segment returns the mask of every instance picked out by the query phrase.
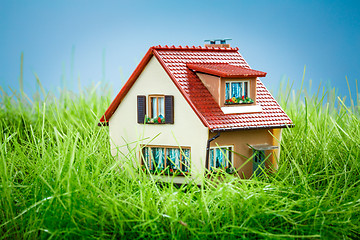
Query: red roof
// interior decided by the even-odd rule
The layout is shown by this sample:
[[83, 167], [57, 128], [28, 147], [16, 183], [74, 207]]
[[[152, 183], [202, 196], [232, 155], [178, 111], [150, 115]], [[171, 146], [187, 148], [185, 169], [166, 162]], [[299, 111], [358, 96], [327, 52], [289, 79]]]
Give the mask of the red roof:
[[[293, 123], [259, 79], [257, 79], [257, 95], [256, 100], [257, 104], [261, 105], [263, 111], [259, 113], [224, 114], [208, 90], [194, 72], [187, 67], [193, 68], [202, 64], [213, 65], [217, 71], [219, 71], [226, 75], [236, 66], [236, 74], [239, 74], [240, 68], [251, 70], [253, 74], [257, 73], [267, 74], [260, 71], [252, 70], [240, 54], [237, 48], [190, 47], [160, 46], [150, 48], [135, 70], [99, 121], [101, 122], [107, 122], [111, 117], [146, 65], [153, 55], [155, 56], [176, 86], [205, 126], [214, 131], [219, 130], [245, 129], [256, 128], [268, 128], [291, 127]], [[206, 68], [211, 70], [211, 67]]]
[[251, 69], [240, 66], [237, 66], [226, 63], [202, 63], [198, 64], [187, 64], [186, 66], [192, 70], [205, 73], [222, 77], [233, 78], [237, 78], [258, 77], [265, 77], [266, 73], [264, 72]]

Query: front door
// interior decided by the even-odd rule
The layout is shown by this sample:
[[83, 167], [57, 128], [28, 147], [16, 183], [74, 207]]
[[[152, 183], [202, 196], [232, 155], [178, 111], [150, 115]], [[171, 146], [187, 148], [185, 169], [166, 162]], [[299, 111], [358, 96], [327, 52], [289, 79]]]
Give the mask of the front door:
[[261, 176], [263, 173], [264, 168], [265, 170], [265, 154], [264, 150], [253, 150], [255, 155], [253, 159], [253, 175], [256, 176]]

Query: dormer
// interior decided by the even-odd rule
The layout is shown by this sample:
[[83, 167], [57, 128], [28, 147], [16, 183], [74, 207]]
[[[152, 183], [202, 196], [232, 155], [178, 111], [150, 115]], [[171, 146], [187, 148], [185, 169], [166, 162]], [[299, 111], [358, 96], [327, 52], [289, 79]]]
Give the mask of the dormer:
[[[194, 64], [187, 64], [187, 67], [196, 73], [196, 74], [212, 95], [215, 100], [225, 113], [257, 112], [261, 112], [261, 108], [256, 103], [256, 81], [257, 77], [265, 77], [267, 73], [236, 65], [232, 65], [227, 63], [196, 63]], [[245, 106], [249, 106], [248, 108], [244, 108]]]

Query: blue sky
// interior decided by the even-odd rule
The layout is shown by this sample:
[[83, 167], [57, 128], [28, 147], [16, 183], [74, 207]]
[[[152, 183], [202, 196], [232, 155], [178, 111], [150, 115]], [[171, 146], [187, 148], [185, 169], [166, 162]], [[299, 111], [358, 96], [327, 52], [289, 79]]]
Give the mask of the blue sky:
[[239, 48], [241, 53], [252, 68], [267, 72], [267, 77], [262, 79], [269, 89], [276, 92], [281, 79], [289, 79], [294, 82], [295, 88], [300, 87], [304, 67], [306, 64], [305, 86], [309, 84], [311, 78], [314, 91], [320, 82], [338, 88], [341, 95], [348, 94], [345, 76], [347, 76], [354, 95], [355, 92], [355, 80], [360, 78], [360, 4], [356, 1], [226, 1], [135, 1], [85, 1], [81, 0], [73, 1], [62, 0], [46, 1], [0, 1], [0, 86], [10, 93], [9, 88], [19, 90], [20, 56], [24, 52], [24, 91], [31, 96], [36, 90], [35, 72], [46, 89], [57, 93], [58, 88], [65, 86], [76, 92], [79, 78], [83, 87], [101, 81], [111, 84], [115, 95], [128, 78], [150, 46], [157, 45], [203, 45], [205, 39], [218, 38], [232, 38], [231, 46]]

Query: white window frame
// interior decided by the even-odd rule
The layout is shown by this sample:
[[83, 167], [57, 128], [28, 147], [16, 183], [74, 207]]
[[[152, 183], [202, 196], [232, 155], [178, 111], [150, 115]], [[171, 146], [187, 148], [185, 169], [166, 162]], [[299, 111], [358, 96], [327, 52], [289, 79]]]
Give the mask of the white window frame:
[[[227, 159], [227, 166], [224, 167], [226, 168], [233, 167], [234, 155], [233, 153], [234, 145], [226, 145], [220, 146], [220, 145], [218, 146], [212, 147], [211, 146], [209, 151], [217, 149], [225, 148], [229, 149], [227, 151], [230, 155], [231, 161], [229, 164], [228, 160], [229, 156], [228, 154], [226, 161]], [[209, 154], [209, 169], [210, 171], [212, 166], [210, 156], [210, 151]], [[216, 170], [215, 164], [216, 166], [215, 162], [213, 162], [213, 165]], [[214, 161], [215, 161], [215, 157], [214, 157], [212, 161]]]
[[[227, 100], [226, 97], [226, 84], [229, 83], [229, 96], [231, 96], [232, 88], [232, 84], [230, 83], [243, 83], [241, 84], [247, 83], [247, 96], [244, 97], [249, 97], [250, 99], [250, 81], [248, 80], [242, 80], [240, 81], [226, 81], [225, 84], [225, 100]], [[245, 90], [245, 88], [242, 88], [242, 92], [240, 97], [243, 96], [244, 96]], [[228, 98], [231, 99], [231, 98], [232, 97]]]

